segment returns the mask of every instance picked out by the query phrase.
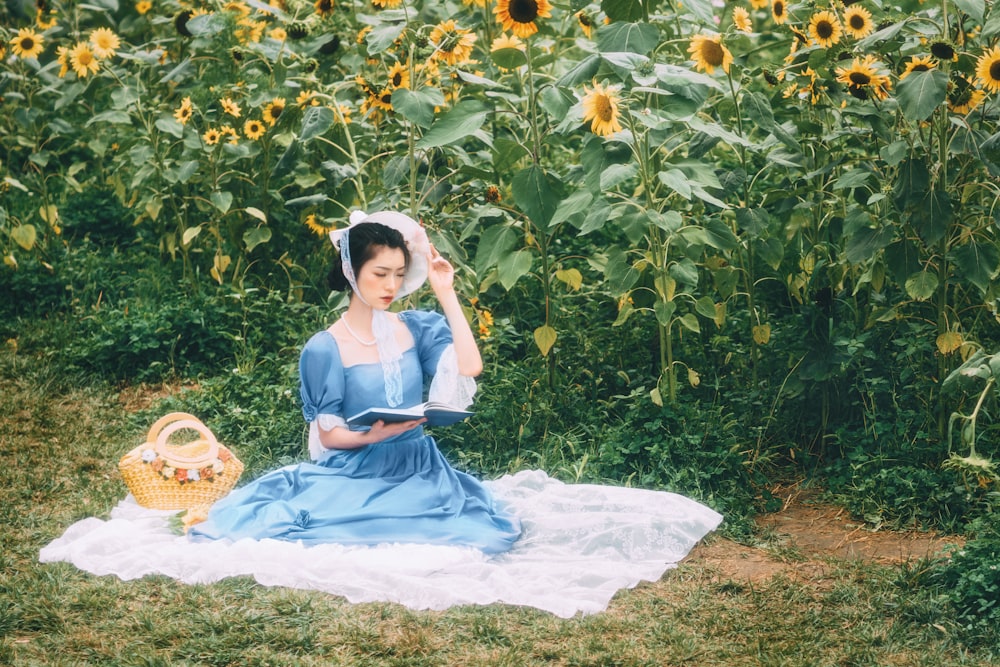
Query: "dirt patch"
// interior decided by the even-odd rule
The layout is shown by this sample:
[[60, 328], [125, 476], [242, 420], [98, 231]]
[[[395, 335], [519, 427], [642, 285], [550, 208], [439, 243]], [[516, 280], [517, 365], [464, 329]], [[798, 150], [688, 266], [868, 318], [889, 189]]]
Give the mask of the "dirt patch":
[[861, 560], [889, 565], [902, 563], [941, 554], [948, 545], [963, 544], [961, 536], [944, 536], [928, 532], [876, 531], [851, 518], [845, 509], [820, 502], [812, 495], [795, 492], [787, 494], [784, 506], [780, 511], [759, 517], [757, 521], [764, 537], [760, 546], [746, 546], [720, 537], [710, 538], [699, 544], [683, 562], [695, 565], [705, 565], [717, 572], [719, 579], [754, 582], [767, 580], [779, 574], [798, 580], [822, 581], [834, 565], [831, 560]]
[[157, 401], [185, 390], [194, 390], [198, 388], [198, 384], [194, 383], [182, 384], [162, 383], [158, 384], [142, 384], [125, 386], [119, 390], [117, 398], [119, 404], [129, 412], [136, 412], [147, 409]]

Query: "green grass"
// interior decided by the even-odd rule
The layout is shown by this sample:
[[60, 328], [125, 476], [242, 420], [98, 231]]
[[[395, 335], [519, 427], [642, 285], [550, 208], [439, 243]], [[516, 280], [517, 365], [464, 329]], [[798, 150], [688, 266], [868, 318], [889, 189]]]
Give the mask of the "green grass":
[[619, 593], [605, 613], [562, 620], [538, 610], [501, 605], [456, 607], [442, 612], [415, 612], [393, 604], [353, 604], [324, 593], [264, 587], [243, 576], [210, 585], [183, 585], [160, 575], [130, 582], [87, 574], [65, 563], [38, 564], [38, 550], [81, 517], [106, 515], [126, 492], [116, 470], [116, 459], [143, 436], [114, 390], [70, 388], [41, 364], [6, 353], [0, 356], [0, 586], [0, 664], [21, 665], [527, 665], [605, 666], [884, 665], [931, 666], [1000, 664], [989, 649], [963, 647], [941, 601], [919, 589], [910, 590], [905, 570], [866, 564], [830, 561], [821, 579], [800, 580], [780, 576], [759, 584], [728, 579], [715, 569], [695, 563], [683, 564], [658, 581]]

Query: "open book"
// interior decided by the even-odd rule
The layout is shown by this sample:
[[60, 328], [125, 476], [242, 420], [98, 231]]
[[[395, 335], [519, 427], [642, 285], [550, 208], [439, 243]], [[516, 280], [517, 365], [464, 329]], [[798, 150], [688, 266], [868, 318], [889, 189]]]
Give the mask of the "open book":
[[346, 420], [348, 425], [353, 426], [359, 425], [370, 426], [380, 419], [388, 423], [407, 421], [422, 418], [427, 418], [425, 424], [431, 426], [447, 426], [463, 420], [472, 415], [473, 412], [438, 402], [431, 401], [406, 408], [371, 408], [350, 417]]

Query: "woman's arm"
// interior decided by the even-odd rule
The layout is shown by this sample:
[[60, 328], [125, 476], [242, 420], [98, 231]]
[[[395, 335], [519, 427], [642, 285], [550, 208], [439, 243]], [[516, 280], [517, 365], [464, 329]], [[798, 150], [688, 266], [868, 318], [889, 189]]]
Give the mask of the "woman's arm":
[[318, 427], [320, 442], [326, 449], [356, 449], [385, 440], [417, 427], [427, 420], [422, 419], [386, 424], [383, 420], [376, 421], [368, 431], [353, 431], [344, 427], [338, 426], [326, 431], [322, 427]]
[[452, 334], [459, 372], [462, 376], [475, 377], [482, 373], [483, 362], [473, 333], [466, 318], [454, 289], [454, 268], [431, 244], [431, 258], [428, 278], [431, 286], [440, 304]]

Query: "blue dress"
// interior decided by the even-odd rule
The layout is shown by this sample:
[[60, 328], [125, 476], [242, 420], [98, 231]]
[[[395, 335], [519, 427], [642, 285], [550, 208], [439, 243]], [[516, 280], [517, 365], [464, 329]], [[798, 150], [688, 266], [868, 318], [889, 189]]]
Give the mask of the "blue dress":
[[[213, 505], [205, 522], [195, 525], [188, 534], [194, 539], [280, 539], [312, 544], [373, 545], [383, 543], [416, 543], [473, 546], [487, 553], [507, 552], [521, 534], [520, 520], [496, 507], [488, 490], [477, 479], [453, 469], [439, 451], [433, 438], [420, 427], [392, 438], [354, 450], [326, 450], [316, 462], [291, 465], [266, 474], [233, 492]], [[311, 423], [323, 414], [343, 418], [386, 403], [381, 364], [373, 362], [344, 366], [335, 340], [327, 330], [312, 336], [299, 358], [304, 418]], [[444, 316], [434, 312], [406, 311], [398, 314], [411, 332], [415, 343], [400, 359], [403, 382], [403, 407], [423, 402], [424, 377], [435, 373], [440, 357], [453, 340]]]

